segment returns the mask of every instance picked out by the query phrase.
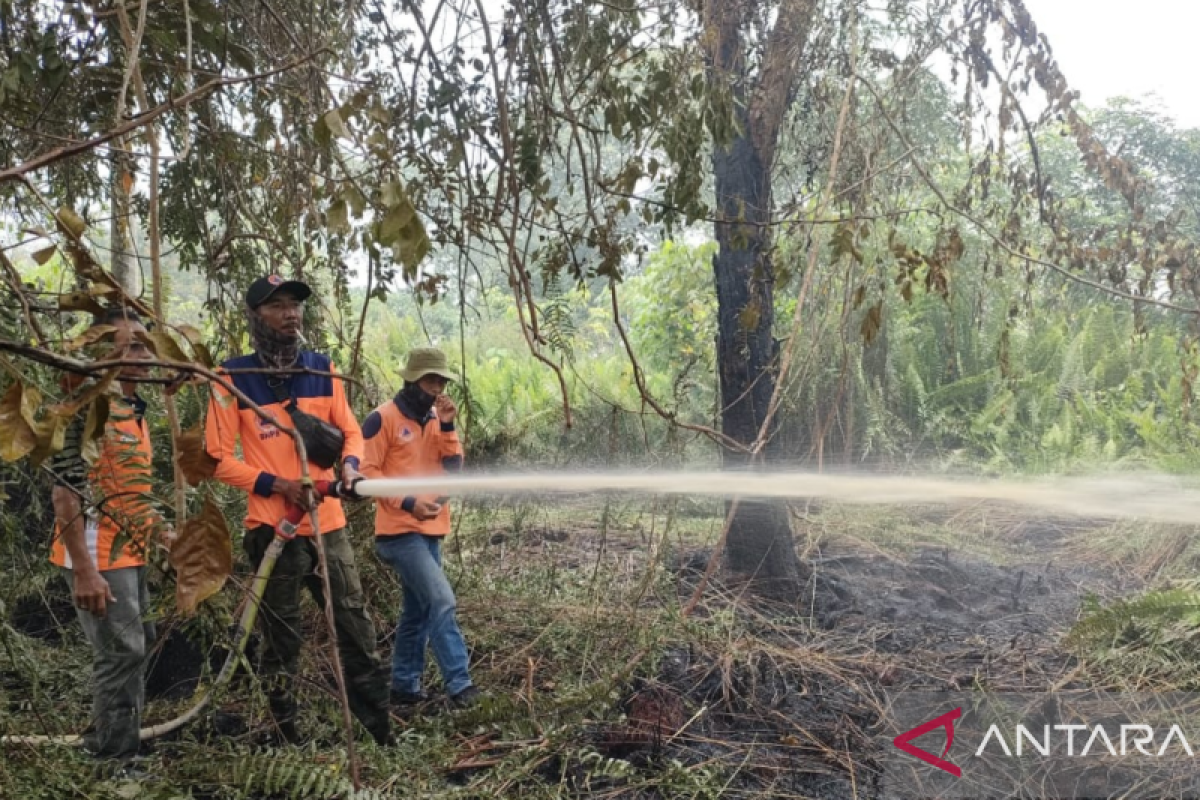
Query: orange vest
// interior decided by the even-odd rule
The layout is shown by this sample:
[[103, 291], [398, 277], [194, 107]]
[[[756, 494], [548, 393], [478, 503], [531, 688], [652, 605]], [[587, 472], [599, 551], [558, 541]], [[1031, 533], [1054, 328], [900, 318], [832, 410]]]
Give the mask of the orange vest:
[[[286, 514], [286, 502], [283, 496], [271, 492], [275, 477], [298, 480], [302, 477], [301, 466], [291, 437], [272, 424], [263, 421], [248, 405], [213, 382], [205, 429], [206, 450], [218, 462], [214, 475], [216, 479], [250, 493], [245, 527], [250, 528], [265, 524], [275, 526]], [[295, 374], [291, 376], [291, 395], [300, 409], [340, 428], [345, 436], [343, 460], [360, 461], [362, 454], [362, 433], [345, 396], [343, 382], [327, 375]], [[229, 376], [236, 387], [275, 419], [290, 427], [291, 418], [284, 406], [278, 402], [263, 373], [243, 373]], [[323, 532], [344, 528], [346, 521], [341, 502], [330, 498], [319, 505], [319, 522]], [[297, 366], [320, 372], [337, 373], [328, 356], [303, 351]], [[255, 355], [230, 359], [222, 365], [223, 369], [262, 369]], [[314, 480], [335, 479], [335, 469], [320, 469], [309, 462], [309, 475]], [[312, 536], [311, 524], [307, 514], [297, 528], [300, 535]], [[235, 449], [240, 439], [241, 459]]]
[[[86, 516], [85, 533], [87, 547], [100, 571], [145, 565], [144, 553], [149, 531], [162, 524], [161, 514], [146, 498], [151, 492], [152, 448], [146, 421], [137, 419], [128, 403], [122, 400], [114, 400], [101, 443], [100, 456], [88, 472], [92, 504], [80, 502]], [[62, 539], [60, 527], [56, 524], [50, 559], [56, 565], [70, 569], [73, 565]], [[114, 552], [114, 545], [119, 537], [122, 541], [121, 547]]]
[[[443, 426], [433, 413], [423, 421], [417, 421], [401, 411], [398, 401], [394, 400], [378, 407], [365, 421], [363, 427], [365, 456], [362, 471], [367, 478], [424, 477], [446, 473], [448, 465], [452, 470], [461, 468], [463, 448], [453, 424]], [[375, 531], [378, 537], [415, 532], [432, 536], [445, 536], [451, 531], [449, 502], [443, 502], [440, 513], [430, 520], [418, 520], [410, 511], [415, 500], [437, 501], [438, 495], [420, 495], [412, 497], [376, 499]]]

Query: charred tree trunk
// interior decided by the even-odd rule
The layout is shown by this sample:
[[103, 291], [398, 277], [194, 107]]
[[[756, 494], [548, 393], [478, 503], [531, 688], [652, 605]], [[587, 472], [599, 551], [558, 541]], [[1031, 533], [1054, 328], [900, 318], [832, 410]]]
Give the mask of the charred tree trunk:
[[[714, 262], [718, 307], [718, 369], [721, 377], [722, 431], [747, 446], [756, 442], [774, 390], [777, 348], [774, 337], [773, 272], [767, 223], [769, 219], [770, 174], [749, 138], [740, 135], [728, 149], [715, 148], [713, 162], [719, 218], [743, 222], [718, 222], [715, 231], [719, 247]], [[779, 592], [796, 585], [800, 575], [787, 508], [783, 502], [741, 502], [727, 538], [725, 560], [730, 571], [751, 577]], [[749, 467], [748, 455], [726, 449], [722, 460], [727, 467]], [[769, 462], [776, 445], [768, 442], [764, 454]]]
[[[774, 271], [771, 246], [772, 171], [779, 130], [788, 110], [804, 44], [815, 12], [815, 0], [785, 0], [767, 40], [764, 58], [753, 77], [747, 67], [745, 30], [755, 15], [754, 3], [707, 0], [706, 15], [710, 80], [715, 90], [729, 92], [739, 117], [738, 129], [729, 142], [714, 145], [713, 160], [717, 214], [715, 233], [719, 248], [714, 260], [719, 330], [717, 352], [722, 404], [721, 421], [723, 432], [748, 447], [758, 440], [775, 389], [778, 349], [774, 334]], [[781, 595], [798, 590], [801, 573], [786, 505], [776, 501], [742, 501], [732, 521], [724, 554], [726, 567], [735, 574], [750, 577], [763, 589]], [[776, 449], [769, 440], [753, 466], [749, 455], [728, 448], [722, 456], [725, 466], [745, 468], [769, 463]]]

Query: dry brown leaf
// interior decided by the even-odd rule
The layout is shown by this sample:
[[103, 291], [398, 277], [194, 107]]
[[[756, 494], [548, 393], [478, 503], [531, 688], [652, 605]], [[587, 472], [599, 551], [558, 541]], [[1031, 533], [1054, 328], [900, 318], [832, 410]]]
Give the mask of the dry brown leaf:
[[78, 291], [59, 295], [58, 304], [60, 310], [69, 311], [85, 311], [100, 316], [104, 311], [103, 306], [89, 293], [85, 291]]
[[203, 429], [199, 426], [181, 433], [177, 441], [177, 455], [178, 463], [189, 485], [195, 486], [204, 480], [212, 477], [218, 462], [205, 449]]
[[184, 337], [188, 341], [197, 360], [204, 366], [211, 369], [215, 366], [215, 361], [212, 356], [210, 351], [204, 343], [203, 335], [199, 330], [192, 326], [188, 325], [180, 325], [177, 329]]
[[49, 409], [49, 413], [34, 428], [37, 440], [36, 445], [29, 457], [31, 462], [35, 467], [40, 465], [47, 459], [62, 450], [65, 445], [66, 435], [77, 408], [72, 405], [58, 405]]
[[88, 409], [81, 448], [81, 455], [86, 463], [93, 464], [99, 459], [101, 452], [101, 443], [105, 433], [110, 411], [110, 405], [107, 397], [100, 395], [93, 399]]
[[29, 421], [33, 409], [40, 400], [40, 396], [33, 387], [27, 387], [19, 382], [14, 382], [0, 400], [0, 458], [6, 461], [15, 461], [32, 452], [38, 442], [34, 424]]
[[177, 342], [164, 331], [156, 330], [145, 333], [137, 332], [136, 337], [150, 346], [156, 356], [160, 359], [188, 363], [192, 360], [185, 355]]
[[32, 257], [38, 265], [45, 265], [57, 252], [57, 245], [49, 245], [51, 246], [39, 250], [32, 253]]
[[76, 239], [80, 238], [86, 230], [86, 225], [82, 218], [72, 209], [66, 206], [62, 206], [57, 213], [57, 219], [63, 229]]
[[86, 346], [93, 344], [108, 335], [116, 331], [116, 327], [111, 325], [101, 325], [103, 324], [90, 327], [83, 333], [67, 342], [64, 348], [65, 352], [71, 352]]
[[210, 495], [206, 497], [201, 512], [187, 521], [171, 548], [169, 560], [176, 573], [176, 604], [181, 613], [188, 615], [194, 613], [200, 603], [220, 591], [232, 570], [232, 550], [230, 536], [223, 514]]

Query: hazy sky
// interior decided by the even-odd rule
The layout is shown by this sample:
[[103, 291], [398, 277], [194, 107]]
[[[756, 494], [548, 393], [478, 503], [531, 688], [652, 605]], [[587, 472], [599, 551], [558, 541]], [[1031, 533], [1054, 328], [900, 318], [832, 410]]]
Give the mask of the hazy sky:
[[1081, 101], [1095, 107], [1111, 96], [1142, 98], [1155, 92], [1163, 109], [1183, 127], [1200, 127], [1200, 45], [1196, 42], [1200, 24], [1200, 2], [1188, 0], [1024, 0], [1038, 27], [1048, 38], [1069, 84], [1081, 92]]

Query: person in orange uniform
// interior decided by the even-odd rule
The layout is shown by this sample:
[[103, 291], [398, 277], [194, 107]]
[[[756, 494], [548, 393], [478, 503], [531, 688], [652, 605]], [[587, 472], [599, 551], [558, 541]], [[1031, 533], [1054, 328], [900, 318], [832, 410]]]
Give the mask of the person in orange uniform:
[[[443, 496], [417, 495], [403, 498], [376, 498], [376, 553], [398, 574], [403, 590], [403, 604], [393, 646], [390, 700], [400, 711], [427, 701], [421, 685], [427, 647], [432, 650], [451, 704], [464, 708], [477, 702], [480, 693], [469, 677], [467, 648], [456, 618], [456, 597], [441, 567], [441, 542], [451, 529], [449, 504]], [[413, 349], [401, 374], [405, 384], [392, 400], [376, 409], [364, 422], [365, 456], [362, 470], [369, 479], [429, 476], [462, 470], [463, 449], [455, 428], [456, 404], [444, 391], [454, 377], [443, 352], [435, 348]]]
[[[145, 416], [146, 403], [136, 394], [136, 380], [148, 376], [147, 367], [124, 367], [118, 376], [121, 397], [112, 399], [96, 459], [88, 466], [87, 420], [81, 412], [69, 425], [63, 448], [48, 463], [56, 482], [51, 494], [57, 526], [50, 556], [68, 583], [84, 634], [93, 650], [93, 703], [89, 728], [84, 737], [84, 747], [99, 759], [111, 760], [116, 770], [126, 771], [138, 751], [140, 722], [144, 703], [144, 659], [155, 634], [153, 623], [147, 618], [149, 599], [146, 583], [145, 549], [155, 529], [169, 537], [169, 527], [150, 500], [152, 448]], [[95, 319], [97, 324], [113, 326], [114, 350], [109, 359], [147, 359], [150, 355], [146, 345], [136, 337], [147, 330], [134, 312], [116, 307]]]
[[[291, 405], [340, 429], [345, 441], [339, 460], [344, 483], [358, 479], [363, 437], [330, 357], [301, 349], [303, 303], [312, 293], [305, 283], [272, 275], [254, 281], [245, 296], [253, 353], [223, 362], [235, 387], [261, 408], [287, 426], [293, 424], [287, 409]], [[305, 505], [301, 465], [291, 437], [259, 417], [251, 407], [214, 383], [205, 429], [206, 448], [216, 461], [215, 478], [249, 493], [243, 546], [256, 571], [289, 504]], [[351, 710], [380, 745], [391, 742], [386, 666], [377, 653], [375, 629], [367, 610], [354, 554], [345, 532], [346, 518], [340, 501], [333, 497], [320, 504], [319, 519], [327, 561], [337, 636]], [[318, 557], [308, 516], [298, 525], [298, 535], [284, 546], [264, 593], [259, 619], [265, 646], [259, 670], [267, 679], [271, 711], [280, 736], [288, 743], [299, 743], [293, 686], [302, 642], [300, 603], [301, 585], [307, 587], [320, 608], [324, 606], [322, 581], [317, 574]], [[334, 468], [322, 468], [309, 461], [309, 475], [314, 480], [335, 479]], [[239, 460], [234, 449], [240, 439], [242, 456]]]

